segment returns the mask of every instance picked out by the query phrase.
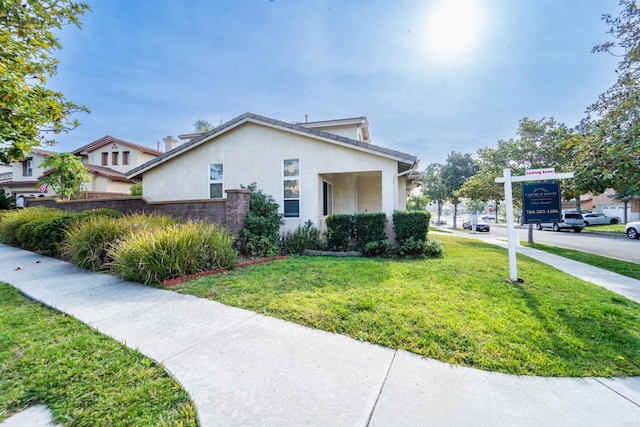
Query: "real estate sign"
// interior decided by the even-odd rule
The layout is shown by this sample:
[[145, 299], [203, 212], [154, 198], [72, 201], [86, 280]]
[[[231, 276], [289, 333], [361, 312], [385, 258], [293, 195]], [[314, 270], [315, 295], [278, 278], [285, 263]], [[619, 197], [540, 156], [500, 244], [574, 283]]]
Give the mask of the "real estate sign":
[[524, 183], [523, 187], [524, 223], [557, 222], [561, 220], [561, 209], [560, 186], [559, 181], [536, 183]]

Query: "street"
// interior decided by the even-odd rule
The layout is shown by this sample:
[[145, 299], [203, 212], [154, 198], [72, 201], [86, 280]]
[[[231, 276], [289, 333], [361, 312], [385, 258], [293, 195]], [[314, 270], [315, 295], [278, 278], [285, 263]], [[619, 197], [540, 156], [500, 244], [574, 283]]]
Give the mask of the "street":
[[[534, 225], [533, 236], [534, 243], [539, 243], [572, 249], [638, 263], [640, 263], [640, 240], [633, 240], [629, 239], [624, 236], [616, 237], [605, 236], [588, 233], [577, 233], [570, 231], [555, 232], [551, 230], [536, 230]], [[488, 222], [492, 229], [487, 233], [476, 233], [476, 237], [503, 238], [506, 240], [507, 236], [506, 224], [500, 223]], [[520, 241], [527, 241], [528, 237], [528, 226], [516, 226], [516, 230]], [[461, 228], [462, 221], [458, 220], [458, 230], [468, 232]], [[447, 227], [452, 227], [452, 221], [449, 217]]]

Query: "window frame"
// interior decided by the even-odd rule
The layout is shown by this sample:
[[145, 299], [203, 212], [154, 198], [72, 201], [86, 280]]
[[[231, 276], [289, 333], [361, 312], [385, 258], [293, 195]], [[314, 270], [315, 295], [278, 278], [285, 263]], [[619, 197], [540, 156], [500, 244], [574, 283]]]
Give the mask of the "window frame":
[[112, 165], [117, 166], [118, 164], [119, 153], [118, 151], [114, 151], [113, 153], [112, 151]]
[[[325, 217], [333, 214], [333, 201], [334, 199], [333, 194], [334, 186], [330, 181], [322, 180], [322, 212]], [[328, 188], [330, 188], [330, 201], [327, 196], [328, 192], [327, 191]]]
[[[208, 178], [209, 198], [213, 199], [218, 198], [225, 198], [224, 187], [224, 163], [214, 163], [212, 162], [208, 164], [208, 171], [207, 169]], [[211, 165], [220, 165], [222, 168], [221, 179], [211, 179]], [[212, 185], [216, 184], [215, 185], [220, 184], [220, 197], [212, 197]]]
[[130, 163], [130, 151], [123, 151], [122, 154], [122, 165], [129, 165]]
[[104, 166], [108, 166], [109, 157], [109, 153], [107, 152], [101, 152], [101, 165]]
[[23, 161], [23, 176], [33, 176], [33, 160], [32, 158], [28, 158]]
[[[284, 158], [281, 164], [282, 166], [281, 172], [282, 178], [282, 198], [283, 202], [282, 206], [284, 219], [291, 219], [295, 220], [301, 218], [301, 205], [300, 201], [301, 187], [301, 179], [300, 174], [301, 166], [301, 162], [300, 158]], [[288, 181], [297, 181], [297, 189], [298, 187], [297, 197], [285, 197], [286, 188], [284, 183]], [[294, 160], [297, 164], [296, 175], [291, 175], [286, 173], [287, 168], [286, 163]], [[290, 211], [288, 212], [287, 205], [292, 205], [292, 202], [296, 202], [297, 211]]]

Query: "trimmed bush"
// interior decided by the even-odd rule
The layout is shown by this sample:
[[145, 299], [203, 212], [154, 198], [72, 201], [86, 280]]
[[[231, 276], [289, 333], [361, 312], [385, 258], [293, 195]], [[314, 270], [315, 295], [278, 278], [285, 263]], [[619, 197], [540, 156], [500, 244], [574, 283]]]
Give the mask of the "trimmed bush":
[[401, 243], [411, 238], [415, 241], [425, 241], [427, 236], [430, 217], [430, 213], [425, 211], [395, 211], [393, 215], [393, 226], [396, 236], [396, 242]]
[[42, 208], [37, 208], [28, 208], [9, 211], [4, 214], [0, 222], [0, 242], [11, 245], [24, 247], [21, 242], [28, 242], [31, 238], [32, 229], [35, 225], [29, 226], [22, 232], [20, 238], [18, 235], [20, 228], [29, 223], [37, 222], [39, 224], [49, 219], [66, 214], [60, 209]]
[[320, 233], [311, 220], [307, 220], [302, 226], [298, 226], [294, 232], [286, 232], [281, 238], [281, 247], [283, 252], [287, 254], [301, 254], [306, 250], [316, 250], [320, 248]]
[[141, 282], [146, 284], [155, 283], [200, 272], [233, 265], [235, 258], [235, 252], [233, 248], [235, 237], [228, 229], [211, 223], [199, 222], [189, 222], [151, 230], [140, 230], [115, 244], [109, 251], [110, 255], [113, 259], [113, 270], [123, 279]]
[[347, 251], [352, 233], [352, 215], [342, 214], [334, 214], [327, 216], [325, 224], [327, 228], [325, 234], [327, 242], [328, 250], [337, 251]]
[[369, 243], [376, 242], [381, 242], [387, 240], [387, 237], [385, 233], [385, 226], [387, 222], [387, 218], [385, 213], [365, 213], [361, 214], [355, 214], [353, 218], [354, 232], [358, 249], [361, 250]]

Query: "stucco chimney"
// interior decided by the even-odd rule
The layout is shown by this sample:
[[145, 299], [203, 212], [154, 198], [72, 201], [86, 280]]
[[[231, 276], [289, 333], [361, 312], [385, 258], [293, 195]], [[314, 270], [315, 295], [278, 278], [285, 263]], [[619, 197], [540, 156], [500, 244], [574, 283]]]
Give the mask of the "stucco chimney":
[[173, 149], [177, 146], [178, 141], [179, 140], [172, 136], [166, 136], [168, 137], [162, 139], [165, 143], [165, 152], [167, 152]]

